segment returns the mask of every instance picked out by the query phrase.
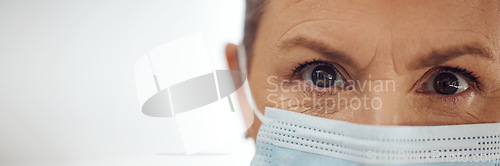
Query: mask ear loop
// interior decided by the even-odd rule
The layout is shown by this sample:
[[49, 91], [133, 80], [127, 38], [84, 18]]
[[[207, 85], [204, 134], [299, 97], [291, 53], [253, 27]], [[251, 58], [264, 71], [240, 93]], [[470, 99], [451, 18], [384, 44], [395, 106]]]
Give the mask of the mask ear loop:
[[252, 95], [250, 90], [248, 78], [247, 58], [245, 47], [243, 44], [239, 44], [241, 45], [238, 45], [238, 53], [237, 51], [238, 57], [238, 62], [240, 70], [240, 71], [244, 73], [245, 74], [241, 76], [243, 77], [247, 77], [246, 79], [242, 77], [242, 79], [246, 80], [246, 84], [243, 85], [246, 99], [250, 106], [253, 112], [256, 116], [263, 124], [267, 124], [269, 121], [258, 109], [254, 101], [255, 101]]

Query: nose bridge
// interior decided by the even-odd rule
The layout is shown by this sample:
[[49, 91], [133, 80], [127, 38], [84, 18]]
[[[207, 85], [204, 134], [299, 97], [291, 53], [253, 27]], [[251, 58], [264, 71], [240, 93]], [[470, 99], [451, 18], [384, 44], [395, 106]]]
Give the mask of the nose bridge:
[[406, 90], [402, 87], [403, 83], [397, 81], [396, 76], [392, 77], [375, 77], [371, 76], [370, 78], [362, 82], [358, 85], [359, 93], [362, 97], [367, 98], [370, 102], [370, 107], [365, 107], [363, 111], [361, 111], [361, 115], [364, 122], [360, 122], [362, 123], [376, 125], [403, 125], [411, 123], [411, 118], [409, 112], [409, 103], [407, 98], [407, 94]]
[[372, 96], [370, 97], [381, 101], [382, 105], [379, 109], [371, 109], [370, 112], [372, 112], [372, 123], [375, 125], [399, 125], [407, 123], [407, 119], [405, 111], [406, 111], [405, 106], [404, 94], [400, 91], [386, 91], [382, 92], [369, 92], [368, 96]]
[[[410, 82], [406, 82], [405, 70], [398, 69], [398, 66], [405, 66], [397, 63], [397, 57], [394, 53], [394, 44], [391, 30], [387, 30], [388, 36], [379, 40], [373, 57], [371, 60], [362, 71], [365, 74], [361, 77], [365, 80], [359, 85], [360, 95], [367, 96], [372, 101], [376, 101], [381, 103], [379, 107], [373, 107], [367, 108], [359, 114], [362, 118], [364, 122], [360, 122], [362, 123], [376, 125], [400, 125], [411, 124], [411, 108], [407, 96], [408, 95], [407, 86]], [[363, 83], [365, 87], [362, 89]]]

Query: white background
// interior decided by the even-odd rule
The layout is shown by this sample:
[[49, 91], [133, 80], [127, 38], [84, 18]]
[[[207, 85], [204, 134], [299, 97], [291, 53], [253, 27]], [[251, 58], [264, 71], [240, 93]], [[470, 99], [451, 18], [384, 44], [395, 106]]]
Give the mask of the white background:
[[[161, 118], [152, 118], [142, 114], [137, 95], [134, 78], [134, 63], [144, 53], [171, 40], [187, 35], [200, 32], [211, 42], [206, 46], [214, 69], [227, 69], [224, 60], [224, 45], [229, 42], [238, 43], [242, 37], [244, 6], [243, 0], [163, 0], [157, 1], [89, 0], [53, 1], [1, 0], [0, 5], [0, 165], [207, 165], [213, 163], [219, 165], [247, 165], [254, 150], [252, 141], [242, 139], [237, 143], [222, 151], [221, 155], [205, 156], [172, 156], [160, 154], [167, 148], [166, 139], [169, 135], [164, 130], [165, 120]], [[193, 67], [187, 62], [172, 68]]]

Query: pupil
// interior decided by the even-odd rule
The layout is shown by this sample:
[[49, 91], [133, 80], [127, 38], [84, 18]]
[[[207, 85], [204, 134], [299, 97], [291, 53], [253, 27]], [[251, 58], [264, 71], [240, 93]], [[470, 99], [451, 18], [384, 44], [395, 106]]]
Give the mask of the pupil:
[[312, 72], [312, 77], [311, 77], [313, 84], [319, 87], [329, 87], [333, 85], [334, 81], [335, 79], [336, 81], [335, 74], [335, 69], [332, 68], [328, 66], [317, 66]]
[[440, 94], [448, 95], [453, 94], [458, 90], [459, 83], [458, 79], [454, 74], [450, 73], [440, 73], [435, 77], [433, 86], [435, 91]]

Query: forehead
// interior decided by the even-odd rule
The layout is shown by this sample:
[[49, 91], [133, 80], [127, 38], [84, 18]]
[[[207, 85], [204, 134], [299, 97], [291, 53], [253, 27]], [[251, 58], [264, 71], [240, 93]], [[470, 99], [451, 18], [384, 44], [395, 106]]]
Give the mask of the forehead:
[[479, 28], [493, 30], [498, 30], [500, 11], [500, 1], [488, 0], [478, 1], [473, 0], [461, 1], [449, 1], [445, 0], [439, 1], [431, 0], [409, 1], [393, 1], [389, 0], [383, 1], [357, 1], [335, 0], [298, 0], [296, 1], [289, 0], [285, 1], [270, 1], [265, 14], [267, 20], [271, 20], [276, 24], [288, 28], [303, 22], [318, 20], [332, 20], [356, 22], [362, 24], [386, 28], [390, 30], [405, 28], [417, 30], [417, 29], [444, 28], [467, 29], [465, 28], [475, 29]]
[[379, 47], [386, 48], [388, 55], [393, 55], [395, 59], [409, 59], [409, 56], [418, 56], [430, 49], [470, 43], [483, 43], [498, 55], [500, 19], [500, 1], [424, 1], [349, 1], [327, 0], [313, 0], [291, 1], [270, 1], [263, 16], [259, 30], [259, 35], [265, 36], [268, 47], [276, 48], [284, 39], [299, 35], [312, 37], [342, 48], [349, 49], [352, 54], [361, 54]]

